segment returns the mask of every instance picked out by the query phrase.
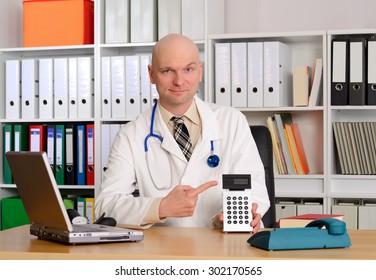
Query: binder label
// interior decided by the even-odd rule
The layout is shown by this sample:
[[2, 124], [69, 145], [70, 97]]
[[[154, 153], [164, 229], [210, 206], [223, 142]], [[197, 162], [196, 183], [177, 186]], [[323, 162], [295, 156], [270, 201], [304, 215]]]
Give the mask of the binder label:
[[40, 151], [41, 147], [40, 146], [40, 133], [39, 129], [33, 129], [32, 127], [30, 135], [30, 151]]

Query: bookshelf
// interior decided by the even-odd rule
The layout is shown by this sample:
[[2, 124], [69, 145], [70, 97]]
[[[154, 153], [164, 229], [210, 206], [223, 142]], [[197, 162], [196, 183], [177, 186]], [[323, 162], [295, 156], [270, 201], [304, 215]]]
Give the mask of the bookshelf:
[[[376, 110], [376, 105], [332, 105], [331, 100], [331, 88], [328, 84], [328, 93], [327, 97], [328, 111], [327, 125], [328, 145], [329, 149], [328, 156], [328, 168], [327, 172], [328, 176], [328, 201], [329, 205], [333, 205], [337, 201], [352, 202], [356, 204], [363, 204], [368, 202], [375, 203], [376, 197], [376, 191], [375, 187], [376, 179], [375, 175], [342, 175], [338, 170], [338, 163], [336, 155], [335, 140], [333, 130], [333, 123], [338, 122], [376, 122], [375, 114]], [[357, 29], [355, 30], [332, 30], [328, 31], [328, 61], [332, 60], [332, 47], [329, 43], [334, 39], [342, 38], [361, 37], [367, 38], [376, 35], [376, 29]], [[332, 71], [332, 64], [328, 63], [327, 79], [330, 79], [329, 73]]]
[[[94, 196], [101, 183], [102, 173], [102, 141], [103, 125], [111, 125], [118, 126], [132, 120], [132, 118], [120, 117], [121, 118], [103, 117], [102, 110], [102, 98], [101, 93], [102, 81], [101, 70], [103, 57], [119, 56], [150, 55], [155, 42], [125, 43], [106, 43], [105, 0], [94, 0], [94, 43], [90, 45], [58, 46], [50, 47], [23, 47], [23, 0], [4, 0], [2, 4], [2, 10], [5, 16], [1, 20], [2, 24], [0, 28], [1, 37], [0, 42], [0, 82], [2, 86], [0, 90], [0, 104], [5, 104], [5, 61], [10, 60], [53, 58], [90, 56], [94, 58], [93, 66], [94, 76], [93, 116], [89, 118], [61, 119], [47, 119], [31, 118], [7, 119], [5, 113], [5, 105], [0, 111], [0, 131], [1, 135], [0, 146], [2, 152], [0, 159], [0, 199], [17, 195], [17, 190], [15, 184], [4, 184], [3, 163], [3, 151], [4, 147], [3, 136], [3, 124], [14, 124], [19, 123], [27, 125], [37, 123], [41, 124], [80, 123], [94, 123], [95, 143], [95, 185], [58, 185], [62, 195], [88, 195]], [[203, 0], [204, 12], [204, 26], [200, 26], [205, 35], [202, 39], [195, 41], [199, 48], [203, 60], [205, 60], [206, 46], [206, 35], [210, 33], [224, 33], [225, 0]]]
[[[305, 148], [309, 163], [311, 172], [307, 175], [279, 175], [275, 162], [275, 176], [276, 198], [288, 198], [294, 200], [304, 198], [314, 199], [322, 203], [326, 200], [326, 175], [325, 171], [326, 167], [326, 128], [325, 124], [326, 114], [326, 100], [324, 99], [320, 106], [306, 107], [283, 106], [277, 107], [265, 107], [251, 108], [246, 105], [239, 108], [246, 116], [250, 124], [257, 124], [266, 125], [266, 118], [276, 113], [290, 113], [294, 121], [299, 123], [304, 143], [311, 143]], [[207, 84], [208, 100], [215, 102], [215, 44], [220, 43], [247, 42], [268, 42], [277, 41], [287, 44], [291, 50], [291, 67], [297, 66], [308, 65], [313, 69], [315, 61], [319, 57], [326, 61], [326, 55], [327, 47], [325, 31], [310, 31], [308, 32], [271, 33], [233, 34], [211, 35], [208, 38], [208, 71], [209, 75]], [[323, 74], [323, 85], [326, 85], [326, 74]], [[323, 87], [324, 96], [326, 96], [326, 88]], [[322, 69], [326, 73], [326, 68]]]
[[306, 202], [307, 204], [321, 202], [324, 213], [331, 213], [332, 206], [336, 206], [340, 203], [360, 205], [369, 204], [374, 204], [376, 200], [375, 181], [375, 175], [343, 175], [338, 172], [338, 162], [336, 158], [335, 145], [332, 127], [334, 122], [375, 122], [375, 105], [352, 106], [348, 105], [331, 105], [331, 73], [332, 47], [331, 43], [334, 38], [367, 37], [376, 34], [376, 30], [371, 29], [357, 30], [338, 30], [282, 32], [274, 33], [218, 34], [208, 36], [208, 80], [207, 84], [208, 94], [207, 99], [214, 102], [216, 98], [215, 51], [215, 43], [262, 42], [277, 41], [287, 44], [292, 51], [291, 67], [308, 65], [313, 69], [316, 58], [323, 58], [322, 97], [319, 106], [296, 107], [292, 106], [267, 107], [263, 106], [256, 108], [245, 106], [239, 108], [247, 117], [250, 124], [259, 124], [266, 125], [266, 119], [276, 113], [290, 113], [294, 121], [299, 124], [303, 141], [308, 144], [304, 146], [307, 155], [310, 171], [308, 175], [279, 175], [276, 163], [274, 167], [276, 195], [277, 202], [282, 201], [292, 202], [298, 205]]

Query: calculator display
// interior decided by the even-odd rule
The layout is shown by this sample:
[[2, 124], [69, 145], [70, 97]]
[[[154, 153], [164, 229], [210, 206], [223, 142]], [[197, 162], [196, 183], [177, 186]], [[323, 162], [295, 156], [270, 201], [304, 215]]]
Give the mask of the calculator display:
[[250, 189], [251, 187], [251, 175], [249, 174], [223, 174], [222, 177], [223, 185], [223, 189], [234, 190], [239, 190]]

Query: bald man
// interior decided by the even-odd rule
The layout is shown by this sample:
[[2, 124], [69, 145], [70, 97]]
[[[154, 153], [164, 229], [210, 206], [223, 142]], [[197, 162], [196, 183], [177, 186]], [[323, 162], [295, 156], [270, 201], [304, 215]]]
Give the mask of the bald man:
[[[270, 205], [265, 184], [264, 169], [255, 143], [250, 132], [246, 118], [238, 110], [205, 102], [195, 96], [202, 78], [202, 63], [199, 59], [199, 51], [195, 43], [185, 36], [170, 33], [155, 44], [152, 54], [152, 62], [148, 69], [151, 83], [156, 85], [160, 100], [153, 107], [122, 127], [115, 140], [110, 153], [108, 166], [95, 202], [96, 217], [104, 212], [109, 216], [114, 217], [121, 225], [132, 228], [147, 228], [155, 224], [186, 227], [221, 226], [223, 221], [222, 206], [222, 191], [221, 180], [222, 174], [252, 174], [252, 195], [253, 203], [251, 211], [253, 232], [257, 232], [262, 225], [261, 218]], [[207, 164], [207, 158], [214, 154], [219, 156], [219, 164], [214, 166]], [[140, 196], [131, 195], [137, 187]], [[180, 119], [180, 127], [175, 120]]]

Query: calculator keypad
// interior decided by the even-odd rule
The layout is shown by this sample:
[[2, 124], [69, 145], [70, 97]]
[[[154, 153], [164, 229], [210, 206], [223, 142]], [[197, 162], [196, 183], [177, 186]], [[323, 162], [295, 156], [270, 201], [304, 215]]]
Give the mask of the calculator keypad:
[[244, 231], [248, 232], [252, 231], [252, 227], [249, 225], [252, 220], [252, 215], [251, 210], [252, 206], [251, 197], [251, 191], [223, 191], [223, 206], [224, 222], [223, 231], [235, 231], [239, 232]]

